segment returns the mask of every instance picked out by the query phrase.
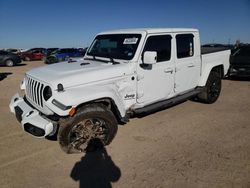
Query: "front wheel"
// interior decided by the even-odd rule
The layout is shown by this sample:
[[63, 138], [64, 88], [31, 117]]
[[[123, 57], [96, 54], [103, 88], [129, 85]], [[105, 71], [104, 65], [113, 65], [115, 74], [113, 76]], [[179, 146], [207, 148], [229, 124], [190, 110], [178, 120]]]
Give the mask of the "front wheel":
[[215, 102], [218, 98], [220, 94], [221, 90], [221, 78], [219, 74], [220, 73], [215, 72], [211, 72], [209, 76], [205, 87], [203, 92], [198, 95], [198, 99], [202, 102], [209, 104], [211, 104]]
[[87, 105], [78, 112], [74, 117], [67, 120], [60, 125], [58, 135], [58, 139], [61, 147], [64, 152], [69, 153], [74, 153], [85, 152], [88, 146], [96, 140], [104, 146], [109, 144], [115, 136], [117, 131], [117, 120], [113, 114], [106, 106], [98, 104], [90, 104], [92, 105]]
[[10, 67], [14, 66], [14, 64], [13, 60], [9, 59], [8, 60], [7, 59], [5, 63], [6, 65], [6, 66]]

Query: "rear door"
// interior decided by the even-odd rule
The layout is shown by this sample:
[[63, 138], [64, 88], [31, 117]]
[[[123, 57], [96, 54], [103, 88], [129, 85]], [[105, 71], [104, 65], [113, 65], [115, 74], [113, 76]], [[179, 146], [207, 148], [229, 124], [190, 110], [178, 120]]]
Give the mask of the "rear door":
[[172, 41], [172, 36], [169, 34], [163, 34], [159, 35], [150, 35], [147, 37], [145, 45], [142, 54], [142, 58], [145, 51], [157, 51], [157, 63], [152, 65], [145, 65], [141, 59], [137, 69], [138, 76], [137, 81], [138, 79], [137, 86], [137, 103], [143, 103], [146, 105], [160, 100], [165, 99], [173, 92], [174, 84], [174, 60], [171, 55], [173, 46]]
[[199, 46], [194, 46], [200, 42], [195, 41], [195, 35], [191, 33], [186, 33], [184, 34], [177, 34], [175, 35], [176, 45], [176, 54], [175, 59], [176, 64], [175, 73], [175, 91], [177, 94], [186, 92], [187, 91], [195, 88], [198, 84], [199, 79], [200, 75], [201, 62], [200, 57], [198, 50]]

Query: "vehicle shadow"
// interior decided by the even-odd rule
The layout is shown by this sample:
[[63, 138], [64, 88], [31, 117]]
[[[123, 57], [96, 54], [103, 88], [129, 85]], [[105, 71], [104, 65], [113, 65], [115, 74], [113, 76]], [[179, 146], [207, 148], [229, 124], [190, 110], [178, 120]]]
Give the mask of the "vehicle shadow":
[[105, 148], [106, 147], [100, 147], [94, 151], [90, 152], [92, 151], [87, 150], [86, 154], [81, 159], [81, 160], [76, 163], [73, 168], [70, 175], [73, 180], [75, 181], [79, 181], [79, 187], [82, 188], [96, 188], [94, 187], [103, 188], [110, 188], [112, 187], [111, 182], [116, 182], [120, 179], [121, 175], [121, 170], [117, 167], [108, 154]]
[[14, 73], [9, 72], [3, 72], [5, 73], [0, 73], [0, 81], [5, 80], [3, 79], [8, 78], [6, 77], [10, 75]]
[[24, 66], [28, 64], [22, 62], [22, 63], [14, 65], [17, 67]]
[[[22, 62], [19, 64], [15, 64], [13, 67], [19, 67], [27, 65], [28, 64]], [[5, 65], [0, 65], [0, 67], [2, 67], [13, 68], [11, 67], [9, 67]]]
[[233, 76], [225, 78], [226, 80], [237, 81], [250, 81], [250, 77], [231, 77]]

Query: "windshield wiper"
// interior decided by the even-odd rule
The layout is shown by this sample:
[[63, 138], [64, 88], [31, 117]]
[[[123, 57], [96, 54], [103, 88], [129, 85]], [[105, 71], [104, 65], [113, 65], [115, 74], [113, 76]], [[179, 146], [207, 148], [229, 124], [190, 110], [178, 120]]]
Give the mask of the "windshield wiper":
[[113, 64], [121, 64], [119, 62], [115, 61], [114, 60], [112, 57], [108, 57], [110, 58], [110, 62]]
[[96, 59], [97, 58], [93, 55], [92, 54], [92, 58], [84, 58], [84, 60], [92, 60], [108, 63], [106, 62], [110, 62], [106, 60]]
[[114, 60], [112, 57], [105, 57], [103, 58], [108, 58], [111, 60], [106, 60], [98, 59], [93, 55], [92, 54], [92, 58], [84, 58], [84, 60], [93, 60], [107, 63], [110, 62], [115, 65], [116, 64], [121, 64], [119, 62], [115, 61]]

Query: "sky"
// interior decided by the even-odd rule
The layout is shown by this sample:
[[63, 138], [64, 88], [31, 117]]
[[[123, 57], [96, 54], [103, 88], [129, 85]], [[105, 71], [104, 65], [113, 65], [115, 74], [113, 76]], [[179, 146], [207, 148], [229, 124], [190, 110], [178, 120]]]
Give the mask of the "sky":
[[125, 0], [121, 1], [117, 0], [57, 0], [0, 0], [0, 48], [21, 48], [44, 47], [86, 47], [90, 45], [95, 35], [100, 32], [114, 29], [139, 28], [177, 28], [197, 28], [200, 32], [202, 44], [209, 43], [234, 43], [238, 38], [241, 42], [250, 43], [250, 0], [143, 0]]

